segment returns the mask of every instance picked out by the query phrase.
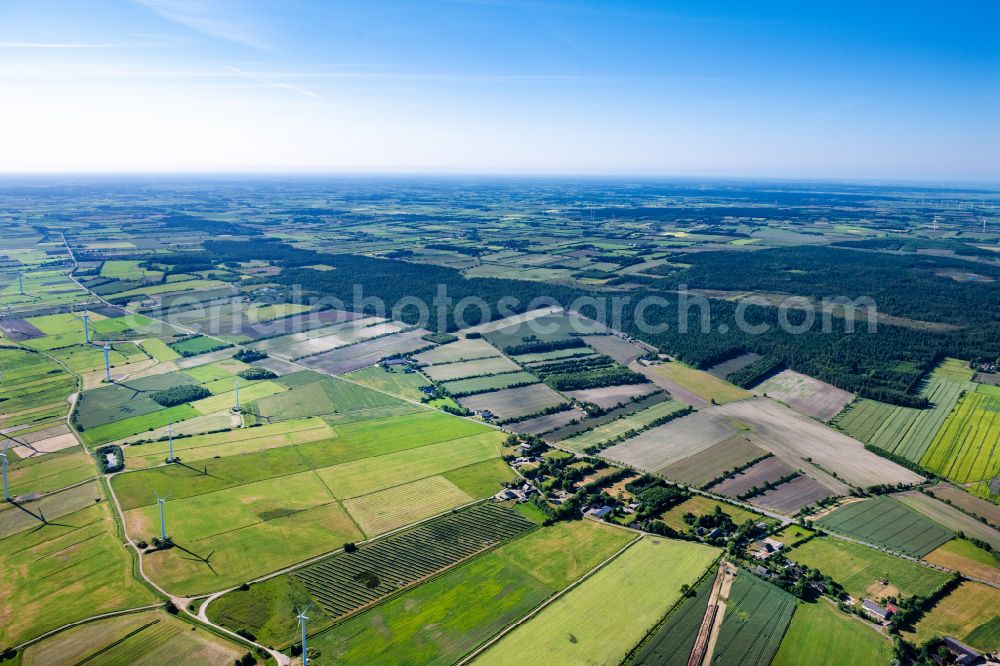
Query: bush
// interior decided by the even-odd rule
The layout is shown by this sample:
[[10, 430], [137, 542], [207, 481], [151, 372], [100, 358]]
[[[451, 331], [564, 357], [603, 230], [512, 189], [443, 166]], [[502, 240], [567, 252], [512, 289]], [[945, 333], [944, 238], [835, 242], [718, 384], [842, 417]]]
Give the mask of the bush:
[[344, 552], [348, 553], [352, 553], [357, 552], [358, 548], [356, 544], [352, 542], [348, 542], [343, 545]]
[[211, 396], [211, 392], [203, 386], [192, 384], [184, 384], [153, 393], [151, 397], [156, 402], [165, 407], [170, 407], [190, 402]]
[[277, 378], [278, 375], [271, 371], [260, 367], [251, 367], [238, 373], [238, 376], [247, 380], [268, 380]]
[[167, 599], [165, 606], [165, 610], [170, 614], [175, 615], [179, 613], [177, 606], [172, 602], [174, 601]]

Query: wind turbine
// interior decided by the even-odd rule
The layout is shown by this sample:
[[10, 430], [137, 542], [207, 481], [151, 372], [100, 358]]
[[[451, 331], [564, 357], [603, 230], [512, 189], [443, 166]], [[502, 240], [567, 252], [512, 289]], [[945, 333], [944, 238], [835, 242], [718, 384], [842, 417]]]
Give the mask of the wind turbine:
[[302, 666], [308, 666], [308, 657], [306, 639], [307, 639], [306, 624], [309, 618], [305, 614], [311, 607], [311, 603], [301, 610], [296, 609], [298, 619], [299, 619], [301, 629], [302, 645]]
[[173, 436], [173, 426], [171, 422], [167, 428], [169, 447], [169, 456], [167, 462], [171, 463], [175, 461], [174, 457], [172, 440]]
[[234, 377], [234, 384], [235, 398], [234, 411], [240, 411], [239, 390], [239, 383], [238, 378]]
[[986, 231], [986, 223], [987, 221], [985, 217], [981, 217], [982, 227], [982, 232], [985, 233]]
[[112, 348], [111, 346], [111, 342], [107, 341], [103, 347], [104, 358], [106, 370], [106, 380], [108, 383], [112, 383], [110, 372], [109, 354]]
[[8, 459], [7, 458], [7, 451], [8, 445], [5, 444], [2, 451], [0, 451], [0, 467], [2, 467], [3, 486], [4, 498], [4, 502], [10, 502], [11, 500], [9, 493], [7, 474]]
[[24, 295], [23, 278], [23, 272], [19, 271], [18, 273], [19, 291], [19, 295]]
[[161, 526], [161, 541], [166, 542], [167, 538], [165, 526], [164, 506], [166, 502], [166, 498], [161, 498], [158, 493], [153, 492], [157, 499], [157, 504], [159, 505], [159, 509]]

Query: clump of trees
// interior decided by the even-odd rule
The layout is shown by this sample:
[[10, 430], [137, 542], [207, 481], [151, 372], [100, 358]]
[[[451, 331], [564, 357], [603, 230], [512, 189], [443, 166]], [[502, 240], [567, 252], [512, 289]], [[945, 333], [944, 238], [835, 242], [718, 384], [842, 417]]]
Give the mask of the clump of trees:
[[278, 375], [268, 369], [259, 367], [250, 367], [238, 373], [238, 376], [247, 380], [264, 380], [275, 379]]
[[261, 360], [269, 356], [265, 353], [249, 347], [242, 348], [234, 354], [233, 358], [246, 363]]
[[203, 386], [192, 384], [184, 384], [177, 386], [162, 390], [152, 394], [152, 399], [159, 404], [165, 407], [170, 407], [202, 399], [211, 396], [211, 392]]

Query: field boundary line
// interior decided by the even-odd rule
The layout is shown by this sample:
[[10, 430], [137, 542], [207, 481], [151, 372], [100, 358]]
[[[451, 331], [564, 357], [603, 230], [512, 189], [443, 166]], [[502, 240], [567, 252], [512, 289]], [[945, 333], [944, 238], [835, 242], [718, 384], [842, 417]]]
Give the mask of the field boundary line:
[[149, 610], [154, 610], [165, 606], [164, 602], [155, 604], [110, 612], [96, 615], [69, 623], [56, 628], [28, 640], [18, 645], [12, 646], [16, 650], [21, 650], [45, 639], [69, 629], [89, 623], [113, 617], [141, 612]]
[[455, 666], [464, 666], [474, 660], [481, 654], [497, 643], [505, 636], [533, 618], [550, 605], [583, 583], [615, 560], [626, 551], [641, 540], [645, 536], [639, 535], [578, 579], [559, 591], [555, 593], [534, 609], [495, 635], [493, 637], [457, 662]]

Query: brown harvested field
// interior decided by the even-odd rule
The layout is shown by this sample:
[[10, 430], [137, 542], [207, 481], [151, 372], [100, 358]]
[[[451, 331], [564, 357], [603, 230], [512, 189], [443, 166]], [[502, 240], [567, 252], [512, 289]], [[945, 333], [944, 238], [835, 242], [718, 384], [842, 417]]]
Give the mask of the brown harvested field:
[[772, 456], [761, 461], [741, 472], [712, 487], [712, 492], [735, 498], [749, 491], [755, 486], [760, 487], [767, 483], [775, 481], [795, 471], [796, 470], [779, 458]]
[[401, 331], [406, 326], [396, 322], [387, 322], [368, 326], [355, 326], [346, 323], [341, 330], [317, 337], [312, 337], [307, 340], [274, 350], [274, 354], [289, 359], [294, 359], [341, 348], [358, 343]]
[[274, 350], [280, 353], [288, 347], [314, 339], [345, 332], [355, 331], [366, 327], [384, 322], [386, 320], [376, 317], [364, 317], [344, 322], [327, 324], [301, 331], [293, 331], [281, 336], [258, 341], [252, 346], [261, 350]]
[[968, 577], [984, 580], [1000, 584], [1000, 567], [992, 554], [978, 547], [974, 544], [966, 540], [956, 538], [925, 555], [922, 559], [933, 564], [960, 572]]
[[43, 337], [45, 333], [24, 319], [4, 319], [0, 324], [0, 330], [7, 337], [13, 340], [18, 341]]
[[425, 347], [429, 344], [420, 337], [428, 332], [423, 329], [409, 331], [362, 342], [301, 360], [301, 364], [316, 370], [336, 375], [353, 371], [373, 364], [388, 356], [405, 353]]
[[739, 356], [715, 365], [706, 369], [707, 372], [721, 379], [726, 379], [729, 375], [750, 365], [761, 358], [761, 355], [754, 353], [746, 353]]
[[974, 496], [947, 482], [942, 482], [929, 489], [932, 494], [940, 499], [949, 501], [955, 506], [978, 517], [985, 518], [991, 525], [1000, 526], [1000, 506]]
[[[923, 479], [917, 474], [869, 451], [858, 441], [830, 428], [783, 405], [765, 398], [755, 398], [712, 407], [702, 411], [742, 425], [755, 432], [760, 437], [751, 437], [752, 441], [766, 448], [793, 466], [800, 467], [812, 476], [823, 479], [823, 483], [840, 494], [847, 494], [848, 488], [819, 469], [830, 470], [852, 485], [863, 487], [886, 483], [893, 484], [897, 483], [914, 484]], [[811, 465], [803, 460], [809, 456], [817, 465]]]
[[504, 420], [534, 413], [546, 408], [564, 402], [564, 398], [543, 383], [528, 386], [503, 390], [460, 398], [458, 402], [469, 409], [475, 411], [490, 410], [499, 420]]
[[626, 366], [647, 353], [644, 349], [616, 335], [596, 335], [594, 336], [584, 336], [584, 341], [592, 348], [598, 352], [612, 358], [619, 363]]
[[785, 370], [755, 386], [754, 393], [764, 394], [789, 406], [801, 413], [823, 421], [828, 421], [841, 412], [854, 398], [854, 394], [808, 376], [789, 370]]
[[79, 443], [76, 438], [71, 432], [36, 441], [28, 445], [22, 446], [16, 446], [14, 450], [20, 458], [25, 458], [40, 454], [51, 453], [75, 446]]
[[300, 371], [300, 368], [289, 362], [273, 357], [269, 357], [251, 363], [251, 365], [263, 368], [269, 370], [279, 376], [283, 376], [289, 374]]
[[664, 468], [661, 473], [668, 479], [696, 487], [701, 487], [726, 472], [749, 462], [766, 454], [767, 452], [751, 443], [745, 437], [735, 436], [717, 444], [703, 451]]
[[413, 356], [418, 363], [430, 365], [501, 356], [501, 352], [484, 339], [460, 339], [454, 342], [442, 345]]
[[70, 433], [68, 426], [63, 422], [25, 434], [18, 433], [14, 430], [0, 431], [9, 434], [14, 435], [19, 442], [33, 443], [56, 436]]
[[793, 479], [749, 500], [750, 503], [783, 513], [792, 514], [797, 513], [800, 509], [821, 499], [832, 496], [834, 493], [814, 479], [803, 475]]
[[520, 370], [520, 366], [506, 357], [496, 357], [477, 360], [450, 363], [430, 366], [423, 368], [424, 373], [431, 379], [435, 381], [442, 381], [508, 372]]
[[580, 421], [586, 419], [586, 413], [577, 408], [573, 408], [552, 414], [541, 416], [511, 424], [508, 429], [517, 433], [524, 433], [535, 434], [544, 433], [563, 426], [575, 420]]
[[632, 398], [643, 396], [658, 390], [657, 385], [650, 383], [613, 386], [573, 391], [567, 391], [566, 394], [580, 401], [596, 404], [605, 409], [630, 402]]
[[645, 471], [656, 472], [718, 444], [738, 434], [736, 429], [725, 419], [705, 410], [688, 415], [647, 431], [605, 450], [601, 455], [606, 458], [618, 461]]
[[562, 308], [558, 307], [544, 307], [524, 313], [466, 328], [458, 332], [458, 335], [465, 335], [469, 333], [478, 333], [483, 334], [504, 328], [511, 328], [518, 324], [536, 319], [542, 317], [563, 312]]

